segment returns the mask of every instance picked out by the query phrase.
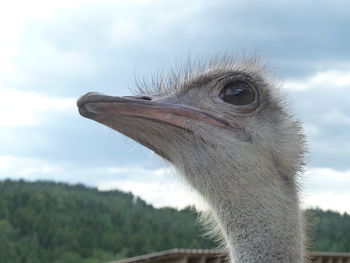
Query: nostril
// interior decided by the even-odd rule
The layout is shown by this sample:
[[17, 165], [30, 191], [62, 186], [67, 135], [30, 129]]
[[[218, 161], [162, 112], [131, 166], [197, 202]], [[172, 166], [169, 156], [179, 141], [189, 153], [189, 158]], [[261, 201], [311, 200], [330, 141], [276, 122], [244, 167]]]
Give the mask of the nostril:
[[137, 98], [139, 98], [139, 99], [151, 101], [152, 99], [150, 97], [146, 96], [141, 96]]
[[141, 95], [137, 96], [127, 96], [123, 97], [126, 98], [137, 100], [144, 100], [151, 101], [152, 99], [151, 97], [144, 95]]

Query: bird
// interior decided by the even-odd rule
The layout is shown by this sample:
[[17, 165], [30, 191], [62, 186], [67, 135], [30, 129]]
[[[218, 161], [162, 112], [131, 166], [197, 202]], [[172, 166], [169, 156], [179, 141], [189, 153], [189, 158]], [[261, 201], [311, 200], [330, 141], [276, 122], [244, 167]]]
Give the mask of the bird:
[[77, 103], [81, 115], [113, 129], [150, 149], [173, 167], [194, 191], [198, 192], [209, 207], [207, 219], [212, 232], [220, 236], [227, 251], [231, 263], [300, 263], [306, 260], [306, 239], [303, 214], [300, 205], [300, 183], [304, 167], [305, 146], [306, 142], [301, 123], [289, 112], [287, 100], [280, 83], [268, 67], [258, 57], [239, 57], [225, 54], [209, 57], [198, 58], [186, 64], [157, 75], [150, 82], [136, 81], [134, 95], [121, 97], [110, 96], [95, 92], [90, 92], [80, 97]]

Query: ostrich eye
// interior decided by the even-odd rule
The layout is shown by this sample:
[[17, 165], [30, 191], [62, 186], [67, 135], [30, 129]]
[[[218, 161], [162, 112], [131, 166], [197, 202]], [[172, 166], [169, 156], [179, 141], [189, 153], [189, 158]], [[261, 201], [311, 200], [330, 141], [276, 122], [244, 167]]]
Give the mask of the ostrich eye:
[[254, 91], [251, 86], [247, 83], [243, 81], [236, 81], [226, 85], [221, 91], [219, 95], [220, 98], [226, 102], [235, 105], [247, 105], [252, 103], [255, 99], [255, 95]]

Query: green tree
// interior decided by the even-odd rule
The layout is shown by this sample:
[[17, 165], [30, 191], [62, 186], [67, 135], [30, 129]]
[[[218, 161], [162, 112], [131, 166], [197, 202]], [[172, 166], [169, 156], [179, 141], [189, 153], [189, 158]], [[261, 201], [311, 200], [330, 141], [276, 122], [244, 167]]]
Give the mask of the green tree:
[[[181, 210], [177, 210], [173, 208], [164, 208], [156, 209], [139, 198], [135, 198], [132, 194], [115, 191], [100, 192], [96, 189], [86, 187], [82, 185], [71, 185], [49, 182], [32, 182], [4, 180], [0, 182], [0, 263], [45, 263], [49, 262], [60, 263], [97, 263], [173, 248], [211, 248], [216, 246], [215, 242], [203, 237], [203, 232], [196, 220], [197, 215], [195, 210], [191, 207]], [[305, 211], [310, 223], [309, 231], [311, 238], [311, 249], [319, 251], [333, 251], [350, 252], [350, 215], [316, 209]]]
[[7, 220], [2, 219], [1, 221], [0, 219], [0, 262], [5, 263], [12, 263], [19, 262], [19, 259], [17, 258], [16, 251], [16, 246], [15, 242], [17, 234], [17, 233], [12, 226]]

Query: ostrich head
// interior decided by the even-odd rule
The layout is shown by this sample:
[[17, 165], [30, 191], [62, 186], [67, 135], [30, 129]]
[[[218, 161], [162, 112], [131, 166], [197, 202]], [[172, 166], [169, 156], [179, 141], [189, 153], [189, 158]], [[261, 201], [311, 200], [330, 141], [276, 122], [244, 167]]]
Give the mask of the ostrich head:
[[203, 197], [212, 209], [212, 215], [229, 248], [231, 257], [239, 262], [301, 262], [302, 256], [303, 238], [300, 213], [298, 208], [297, 175], [302, 166], [303, 138], [298, 123], [293, 120], [285, 108], [280, 92], [273, 81], [268, 78], [264, 69], [254, 60], [235, 61], [228, 58], [221, 58], [182, 72], [169, 74], [168, 78], [161, 77], [153, 82], [151, 89], [140, 87], [138, 96], [116, 97], [95, 93], [89, 93], [81, 97], [78, 102], [79, 111], [81, 115], [108, 126], [142, 144], [172, 164]]

